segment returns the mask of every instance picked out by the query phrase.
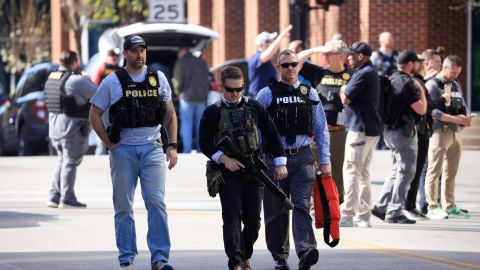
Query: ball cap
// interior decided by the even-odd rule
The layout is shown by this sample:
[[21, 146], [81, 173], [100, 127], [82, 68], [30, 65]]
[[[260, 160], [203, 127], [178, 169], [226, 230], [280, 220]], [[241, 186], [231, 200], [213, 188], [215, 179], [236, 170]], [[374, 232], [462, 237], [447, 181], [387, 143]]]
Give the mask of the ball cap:
[[268, 41], [273, 40], [278, 36], [278, 33], [276, 32], [271, 33], [267, 32], [263, 32], [259, 34], [258, 34], [256, 38], [255, 39], [255, 43], [259, 46], [263, 44]]
[[407, 49], [400, 52], [397, 59], [397, 64], [406, 64], [409, 62], [416, 62], [423, 61], [423, 59], [420, 59], [417, 55], [415, 51], [408, 49]]
[[351, 53], [362, 54], [366, 56], [370, 56], [372, 55], [372, 51], [370, 47], [367, 43], [360, 41], [356, 41], [358, 42], [354, 42], [349, 48], [349, 53]]
[[147, 48], [146, 44], [143, 38], [137, 35], [130, 35], [132, 36], [127, 36], [125, 39], [124, 45], [123, 47], [125, 51], [127, 50], [134, 49], [140, 46], [144, 47], [146, 50]]

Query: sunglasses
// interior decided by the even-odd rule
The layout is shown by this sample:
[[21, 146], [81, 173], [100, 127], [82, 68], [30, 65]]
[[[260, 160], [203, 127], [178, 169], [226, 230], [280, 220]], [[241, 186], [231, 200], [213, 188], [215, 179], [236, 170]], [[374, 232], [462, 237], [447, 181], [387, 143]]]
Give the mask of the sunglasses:
[[295, 68], [300, 64], [297, 62], [294, 62], [290, 63], [281, 63], [280, 65], [281, 67], [286, 69], [287, 68], [290, 66], [293, 66], [291, 67]]
[[244, 89], [244, 87], [243, 86], [238, 88], [234, 88], [226, 87], [226, 86], [224, 87], [226, 91], [231, 93], [235, 92], [239, 92], [239, 93], [243, 91]]

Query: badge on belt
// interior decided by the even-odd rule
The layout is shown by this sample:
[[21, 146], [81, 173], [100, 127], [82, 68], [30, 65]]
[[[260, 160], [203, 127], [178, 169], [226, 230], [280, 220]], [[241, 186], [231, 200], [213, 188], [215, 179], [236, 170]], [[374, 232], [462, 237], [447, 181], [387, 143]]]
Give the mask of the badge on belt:
[[442, 127], [442, 131], [445, 132], [449, 131], [448, 130], [448, 125], [444, 124]]

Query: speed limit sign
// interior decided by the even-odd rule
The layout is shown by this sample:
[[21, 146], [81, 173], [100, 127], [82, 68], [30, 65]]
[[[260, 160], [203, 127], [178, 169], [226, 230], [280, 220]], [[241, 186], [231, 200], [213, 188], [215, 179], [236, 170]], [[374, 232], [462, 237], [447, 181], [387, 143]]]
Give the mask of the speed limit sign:
[[185, 23], [185, 0], [150, 0], [149, 9], [149, 22], [164, 22]]

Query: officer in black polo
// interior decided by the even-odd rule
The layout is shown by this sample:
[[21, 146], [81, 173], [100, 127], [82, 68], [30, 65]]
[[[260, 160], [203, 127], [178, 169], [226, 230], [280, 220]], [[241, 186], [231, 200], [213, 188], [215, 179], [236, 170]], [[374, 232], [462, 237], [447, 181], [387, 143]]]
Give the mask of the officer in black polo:
[[[290, 196], [295, 206], [292, 214], [293, 234], [296, 252], [300, 260], [298, 269], [307, 270], [318, 261], [318, 252], [312, 224], [312, 219], [309, 213], [314, 175], [313, 165], [314, 158], [310, 149], [313, 140], [311, 136], [313, 132], [319, 150], [318, 154], [320, 163], [319, 169], [323, 174], [330, 175], [331, 171], [330, 166], [329, 137], [326, 120], [323, 108], [316, 90], [303, 84], [298, 81], [299, 59], [295, 52], [291, 50], [285, 50], [280, 53], [277, 61], [280, 67], [280, 81], [271, 81], [270, 86], [262, 89], [257, 96], [257, 101], [268, 110], [280, 133], [287, 157], [287, 168], [290, 174], [286, 180], [277, 182], [286, 194]], [[272, 192], [265, 190], [264, 206], [265, 222], [265, 229], [267, 246], [275, 262], [275, 269], [289, 269], [287, 261], [290, 249], [289, 242], [289, 212], [278, 197], [274, 196]], [[267, 154], [267, 164], [272, 169], [273, 163]]]
[[228, 263], [229, 269], [239, 270], [246, 269], [252, 269], [249, 261], [253, 252], [253, 246], [258, 237], [258, 233], [260, 226], [260, 220], [261, 203], [263, 196], [263, 187], [259, 186], [251, 176], [241, 170], [246, 167], [222, 146], [218, 146], [220, 140], [227, 135], [244, 155], [262, 155], [258, 128], [261, 132], [263, 145], [267, 146], [263, 151], [268, 151], [275, 159], [275, 180], [284, 179], [287, 175], [286, 160], [282, 144], [275, 126], [265, 109], [254, 100], [243, 97], [241, 93], [244, 89], [244, 80], [240, 68], [228, 66], [221, 71], [221, 81], [224, 90], [222, 100], [207, 107], [202, 116], [200, 124], [200, 148], [205, 155], [217, 164], [221, 164], [218, 169], [221, 173], [224, 183], [220, 186], [219, 193], [222, 206], [223, 228], [223, 234], [225, 251], [229, 259]]
[[414, 51], [410, 50], [405, 50], [400, 53], [397, 61], [398, 69], [390, 78], [391, 84], [391, 90], [385, 98], [387, 114], [385, 120], [384, 138], [387, 145], [392, 153], [393, 161], [392, 171], [389, 177], [385, 180], [382, 192], [372, 210], [372, 214], [390, 223], [412, 224], [416, 221], [405, 216], [403, 212], [408, 189], [414, 176], [418, 149], [416, 131], [416, 122], [420, 115], [424, 115], [427, 109], [427, 102], [424, 90], [418, 81], [414, 80], [413, 77], [416, 72], [416, 67], [415, 63], [420, 61]]

